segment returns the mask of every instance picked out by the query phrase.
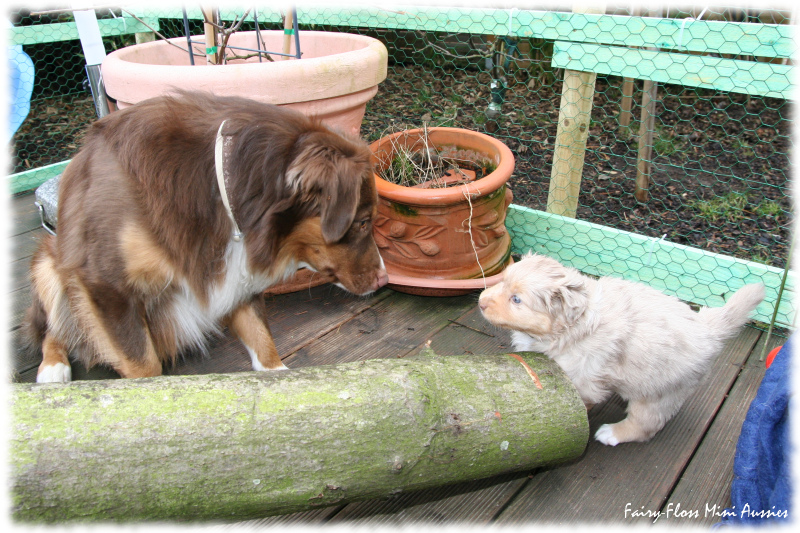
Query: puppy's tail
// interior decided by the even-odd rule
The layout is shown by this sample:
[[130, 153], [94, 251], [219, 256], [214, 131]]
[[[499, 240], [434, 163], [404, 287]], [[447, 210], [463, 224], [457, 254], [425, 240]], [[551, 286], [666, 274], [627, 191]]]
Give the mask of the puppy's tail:
[[722, 339], [733, 337], [743, 325], [747, 323], [750, 313], [761, 303], [765, 296], [765, 287], [761, 284], [750, 284], [744, 286], [732, 295], [723, 307], [713, 308], [704, 308], [700, 310], [699, 315], [700, 319], [705, 322], [709, 329]]

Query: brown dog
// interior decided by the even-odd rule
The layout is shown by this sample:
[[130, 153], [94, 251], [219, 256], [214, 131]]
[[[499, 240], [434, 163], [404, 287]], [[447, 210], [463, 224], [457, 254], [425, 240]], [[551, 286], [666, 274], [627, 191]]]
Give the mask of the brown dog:
[[[36, 381], [70, 381], [69, 352], [87, 365], [108, 364], [124, 377], [155, 376], [184, 349], [205, 347], [206, 340], [227, 325], [247, 347], [255, 370], [284, 369], [267, 324], [262, 291], [305, 266], [333, 277], [348, 291], [364, 296], [389, 281], [371, 233], [377, 198], [369, 150], [362, 141], [344, 137], [297, 112], [244, 99], [185, 92], [173, 97], [158, 97], [100, 119], [88, 131], [84, 145], [61, 176], [57, 236], [45, 238], [33, 258], [32, 273], [33, 303], [27, 314], [28, 338], [44, 354]], [[218, 184], [217, 167], [224, 178]]]

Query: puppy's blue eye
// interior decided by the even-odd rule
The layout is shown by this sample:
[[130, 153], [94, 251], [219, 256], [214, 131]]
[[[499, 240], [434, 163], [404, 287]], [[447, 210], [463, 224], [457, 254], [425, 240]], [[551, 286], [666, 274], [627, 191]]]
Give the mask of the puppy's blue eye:
[[520, 304], [521, 303], [521, 299], [516, 295], [512, 295], [510, 299], [512, 303], [516, 304]]

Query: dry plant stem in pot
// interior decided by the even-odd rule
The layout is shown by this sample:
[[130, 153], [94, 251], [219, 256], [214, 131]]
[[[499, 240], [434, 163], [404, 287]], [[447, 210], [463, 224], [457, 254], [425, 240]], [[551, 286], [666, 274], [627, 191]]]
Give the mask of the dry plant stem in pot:
[[[506, 184], [513, 171], [514, 159], [510, 150], [501, 142], [487, 135], [459, 128], [427, 128], [400, 132], [385, 137], [372, 144], [379, 201], [374, 233], [389, 276], [389, 285], [397, 290], [418, 294], [437, 295], [462, 294], [499, 281], [497, 276], [510, 261], [511, 239], [505, 227], [505, 217], [513, 196]], [[430, 182], [434, 177], [416, 179], [411, 187], [389, 182], [380, 176], [392, 166], [396, 155], [409, 160], [416, 158], [425, 166], [445, 152], [453, 151], [459, 154], [477, 152], [488, 165], [485, 176], [471, 180], [471, 170], [455, 185], [442, 184], [426, 187], [413, 186], [420, 182]], [[406, 154], [421, 151], [423, 156], [410, 157]]]

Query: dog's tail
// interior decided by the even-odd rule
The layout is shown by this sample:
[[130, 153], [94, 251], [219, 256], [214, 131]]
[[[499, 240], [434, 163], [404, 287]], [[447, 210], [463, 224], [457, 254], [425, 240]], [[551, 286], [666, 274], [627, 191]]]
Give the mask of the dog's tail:
[[700, 310], [699, 315], [700, 319], [705, 322], [709, 329], [722, 339], [733, 337], [743, 325], [747, 323], [750, 314], [761, 302], [765, 296], [765, 287], [761, 284], [750, 284], [744, 286], [732, 295], [724, 306], [716, 308], [704, 308]]
[[53, 255], [54, 237], [46, 236], [35, 251], [31, 261], [30, 274], [30, 292], [31, 304], [27, 309], [21, 325], [21, 349], [33, 358], [41, 354], [42, 346], [48, 327], [48, 317], [42, 300], [37, 290], [36, 275], [37, 266], [44, 262]]
[[30, 306], [27, 310], [22, 325], [22, 350], [33, 357], [41, 354], [42, 345], [47, 328], [47, 316], [44, 307], [35, 290], [31, 289], [31, 294], [32, 302]]

